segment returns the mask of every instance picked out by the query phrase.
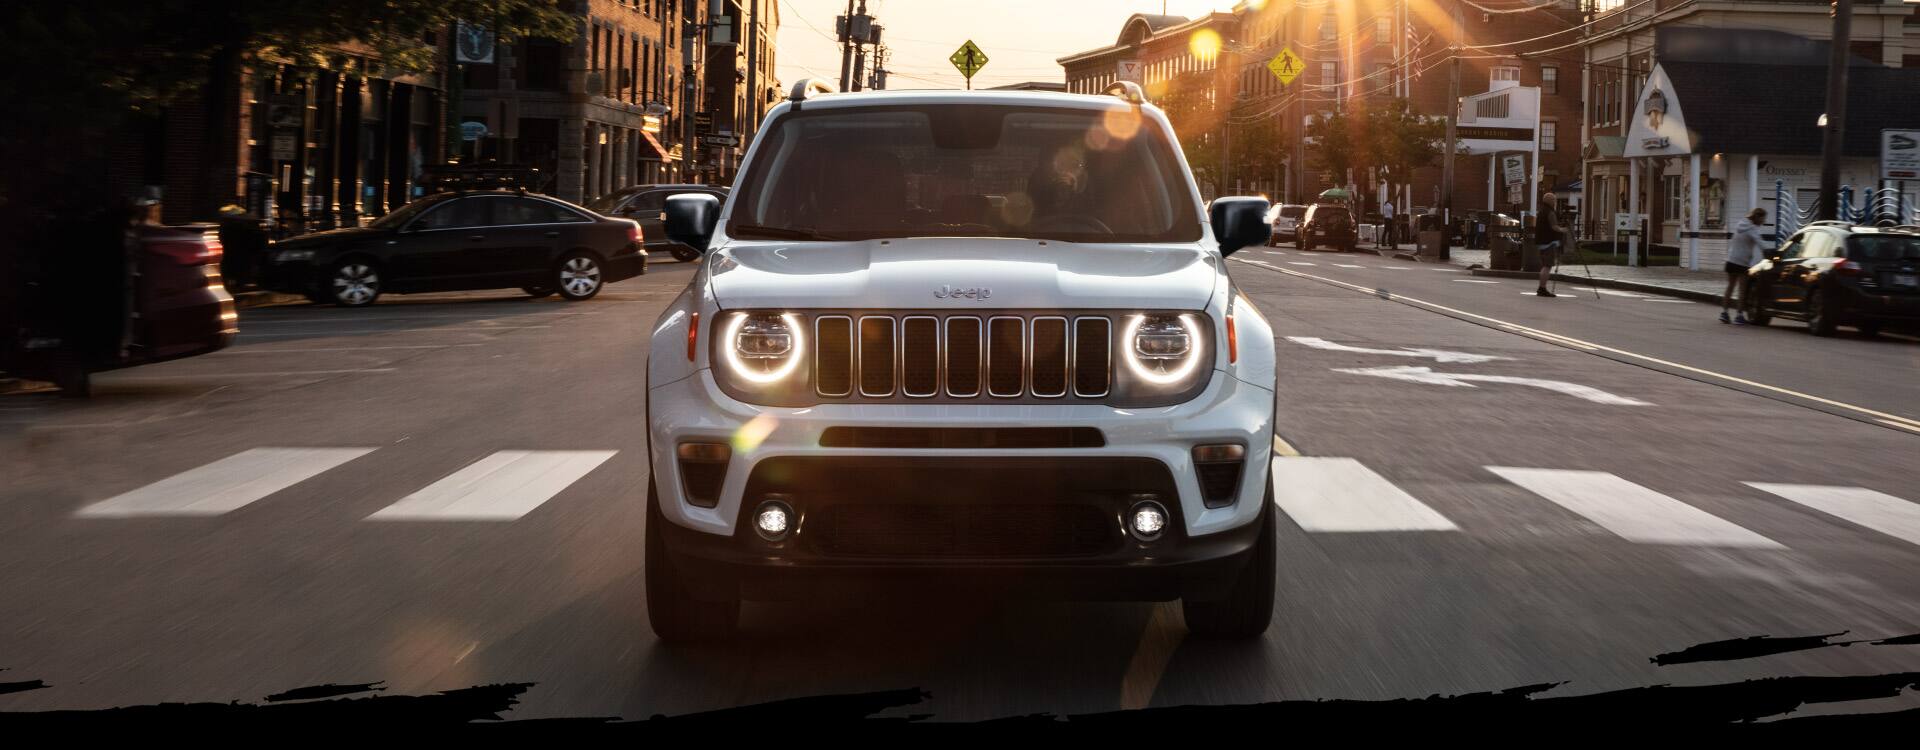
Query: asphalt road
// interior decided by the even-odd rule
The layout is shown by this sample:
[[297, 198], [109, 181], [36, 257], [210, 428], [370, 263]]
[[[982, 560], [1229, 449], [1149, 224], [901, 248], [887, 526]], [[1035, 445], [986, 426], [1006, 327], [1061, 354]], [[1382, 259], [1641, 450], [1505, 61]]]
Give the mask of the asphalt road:
[[[382, 681], [391, 693], [415, 693], [499, 682], [535, 682], [513, 718], [674, 714], [822, 693], [922, 687], [934, 698], [911, 710], [949, 719], [1309, 698], [1402, 699], [1563, 681], [1559, 694], [1797, 674], [1840, 675], [1920, 669], [1920, 646], [1853, 645], [1743, 660], [1656, 666], [1649, 657], [1721, 638], [1839, 633], [1870, 639], [1920, 632], [1919, 430], [1920, 345], [1910, 340], [1813, 339], [1791, 322], [1760, 330], [1720, 326], [1710, 306], [1613, 295], [1536, 299], [1528, 282], [1475, 283], [1456, 270], [1366, 256], [1255, 250], [1234, 256], [1233, 275], [1280, 337], [1280, 433], [1302, 456], [1281, 461], [1281, 568], [1275, 625], [1262, 640], [1231, 644], [1188, 639], [1169, 605], [940, 602], [749, 605], [741, 639], [727, 646], [663, 648], [648, 630], [641, 576], [645, 477], [642, 385], [648, 327], [692, 271], [671, 261], [586, 303], [526, 299], [507, 292], [393, 298], [365, 311], [293, 305], [244, 311], [240, 343], [217, 354], [99, 376], [89, 403], [29, 392], [0, 397], [0, 682], [40, 678], [52, 687], [0, 696], [0, 711], [98, 707], [188, 700], [250, 700], [301, 685]], [[519, 461], [551, 497], [492, 517], [400, 519], [368, 517], [475, 464]], [[193, 494], [169, 477], [218, 470], [258, 476], [252, 503]], [[93, 504], [131, 496], [109, 514]]]

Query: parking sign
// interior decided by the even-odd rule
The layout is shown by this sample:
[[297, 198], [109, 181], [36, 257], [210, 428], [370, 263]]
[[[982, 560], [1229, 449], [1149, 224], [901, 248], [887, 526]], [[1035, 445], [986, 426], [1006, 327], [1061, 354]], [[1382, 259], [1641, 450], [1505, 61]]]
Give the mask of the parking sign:
[[1899, 180], [1920, 179], [1920, 130], [1889, 130], [1882, 130], [1881, 167], [1881, 180]]

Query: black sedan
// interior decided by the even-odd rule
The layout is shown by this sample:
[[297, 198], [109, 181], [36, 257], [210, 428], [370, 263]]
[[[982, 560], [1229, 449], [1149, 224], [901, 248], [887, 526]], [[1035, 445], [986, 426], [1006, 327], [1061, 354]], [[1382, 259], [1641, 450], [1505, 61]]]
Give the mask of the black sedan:
[[581, 207], [541, 195], [496, 191], [442, 193], [420, 199], [363, 227], [325, 231], [276, 243], [268, 250], [259, 285], [270, 290], [303, 294], [316, 303], [355, 307], [372, 304], [381, 294], [504, 288], [519, 288], [536, 298], [556, 293], [571, 301], [595, 297], [605, 285], [645, 273], [647, 257], [639, 224], [631, 220], [605, 217]]
[[648, 184], [623, 188], [597, 198], [587, 204], [588, 208], [605, 215], [632, 219], [641, 225], [649, 253], [664, 250], [680, 261], [693, 261], [700, 257], [700, 251], [667, 238], [663, 228], [665, 199], [673, 195], [692, 193], [711, 195], [724, 202], [728, 194], [727, 187], [693, 184]]

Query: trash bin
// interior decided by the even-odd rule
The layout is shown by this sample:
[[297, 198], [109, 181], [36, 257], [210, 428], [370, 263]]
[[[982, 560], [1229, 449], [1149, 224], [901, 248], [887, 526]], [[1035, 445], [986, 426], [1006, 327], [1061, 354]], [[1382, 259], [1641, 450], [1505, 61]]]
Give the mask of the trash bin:
[[1496, 225], [1489, 228], [1490, 255], [1489, 264], [1493, 270], [1518, 271], [1524, 270], [1522, 232], [1520, 226]]

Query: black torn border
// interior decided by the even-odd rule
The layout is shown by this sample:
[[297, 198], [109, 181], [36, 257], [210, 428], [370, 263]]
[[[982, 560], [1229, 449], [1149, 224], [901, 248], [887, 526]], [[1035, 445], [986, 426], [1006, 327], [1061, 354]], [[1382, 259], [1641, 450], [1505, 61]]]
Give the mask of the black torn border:
[[[790, 699], [677, 716], [656, 715], [639, 721], [607, 716], [512, 721], [510, 711], [535, 683], [491, 684], [425, 695], [388, 695], [380, 682], [307, 686], [267, 696], [262, 703], [168, 703], [103, 709], [0, 713], [0, 731], [132, 729], [363, 731], [367, 729], [541, 733], [579, 731], [653, 737], [693, 731], [704, 737], [793, 735], [792, 730], [833, 729], [835, 742], [866, 734], [946, 732], [969, 737], [1107, 737], [1133, 739], [1171, 730], [1202, 737], [1295, 736], [1324, 729], [1369, 737], [1464, 732], [1474, 736], [1528, 737], [1527, 732], [1576, 732], [1580, 736], [1684, 732], [1824, 736], [1836, 731], [1920, 728], [1920, 708], [1894, 711], [1794, 716], [1808, 706], [1886, 699], [1920, 689], [1920, 671], [1873, 675], [1776, 677], [1708, 685], [1656, 685], [1580, 695], [1543, 696], [1570, 683], [1544, 683], [1486, 692], [1392, 700], [1295, 700], [1243, 705], [1166, 707], [1076, 715], [1031, 714], [976, 722], [939, 722], [930, 711], [889, 714], [895, 710], [922, 706], [934, 696], [918, 688]], [[1871, 640], [1833, 641], [1844, 633], [1786, 637], [1761, 636], [1705, 643], [1651, 658], [1660, 665], [1732, 660], [1853, 644], [1920, 645], [1920, 634]], [[49, 688], [42, 680], [0, 683], [0, 694]]]

